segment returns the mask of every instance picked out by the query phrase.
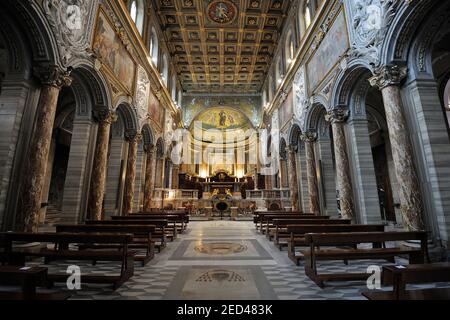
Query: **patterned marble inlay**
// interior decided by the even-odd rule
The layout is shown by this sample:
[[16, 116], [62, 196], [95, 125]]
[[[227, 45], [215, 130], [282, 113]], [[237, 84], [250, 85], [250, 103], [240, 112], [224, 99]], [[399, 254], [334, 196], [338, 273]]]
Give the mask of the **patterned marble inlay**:
[[245, 278], [236, 272], [228, 270], [210, 270], [205, 273], [199, 277], [196, 281], [199, 282], [214, 282], [212, 281], [223, 282], [227, 281], [230, 282], [246, 282]]
[[217, 243], [203, 243], [195, 247], [195, 251], [203, 254], [212, 255], [229, 255], [237, 253], [241, 253], [247, 251], [247, 246], [237, 243], [233, 243], [219, 242]]

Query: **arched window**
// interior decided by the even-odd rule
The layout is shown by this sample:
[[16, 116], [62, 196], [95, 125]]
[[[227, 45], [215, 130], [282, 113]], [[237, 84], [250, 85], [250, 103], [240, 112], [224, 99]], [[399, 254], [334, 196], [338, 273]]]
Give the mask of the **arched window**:
[[177, 100], [178, 106], [180, 109], [182, 105], [182, 91], [180, 90], [179, 89], [178, 94]]
[[159, 43], [157, 35], [156, 30], [152, 27], [150, 39], [149, 48], [149, 52], [152, 59], [152, 61], [155, 66], [157, 66], [158, 62], [159, 47]]
[[144, 4], [143, 0], [133, 0], [129, 2], [129, 8], [130, 15], [135, 24], [137, 29], [138, 29], [138, 31], [142, 36], [144, 21], [144, 13], [145, 9], [144, 8]]
[[284, 77], [284, 73], [282, 61], [282, 57], [280, 55], [277, 60], [276, 67], [275, 69], [276, 81], [278, 85], [282, 83]]
[[173, 75], [171, 79], [171, 90], [172, 100], [176, 103], [177, 100], [176, 99], [177, 92], [176, 79], [176, 75]]
[[304, 21], [306, 29], [308, 29], [311, 24], [312, 20], [312, 13], [311, 0], [306, 0], [304, 7], [303, 18], [304, 16]]
[[285, 48], [285, 60], [288, 67], [292, 62], [294, 60], [295, 54], [295, 47], [293, 34], [292, 29], [288, 32], [286, 39]]
[[166, 54], [163, 55], [162, 64], [162, 69], [161, 67], [162, 73], [161, 72], [162, 79], [163, 81], [166, 86], [168, 85], [169, 70], [168, 59]]

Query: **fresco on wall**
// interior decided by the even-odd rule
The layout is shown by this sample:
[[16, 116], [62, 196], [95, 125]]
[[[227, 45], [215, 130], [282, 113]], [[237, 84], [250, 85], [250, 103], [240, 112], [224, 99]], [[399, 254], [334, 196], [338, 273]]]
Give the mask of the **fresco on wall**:
[[341, 12], [336, 19], [331, 28], [323, 40], [315, 54], [307, 65], [307, 71], [309, 86], [311, 90], [317, 89], [316, 88], [338, 62], [345, 53], [349, 47], [348, 33], [345, 18], [343, 12]]
[[159, 128], [160, 133], [163, 128], [164, 130], [164, 111], [155, 95], [151, 92], [149, 95], [149, 115], [151, 119]]
[[123, 84], [129, 92], [132, 92], [135, 72], [136, 67], [130, 55], [120, 39], [115, 32], [113, 28], [103, 12], [100, 12], [96, 27], [94, 43], [93, 44], [93, 50], [99, 58], [112, 72], [119, 81], [119, 82]]
[[283, 129], [284, 127], [293, 117], [294, 112], [293, 107], [293, 94], [292, 90], [291, 90], [288, 95], [286, 101], [285, 101], [280, 109], [279, 120], [280, 118], [280, 128]]
[[183, 97], [183, 118], [185, 126], [190, 126], [192, 121], [202, 112], [210, 108], [215, 108], [228, 107], [242, 112], [251, 122], [255, 127], [260, 125], [262, 121], [262, 113], [260, 105], [260, 97], [210, 97], [188, 96]]

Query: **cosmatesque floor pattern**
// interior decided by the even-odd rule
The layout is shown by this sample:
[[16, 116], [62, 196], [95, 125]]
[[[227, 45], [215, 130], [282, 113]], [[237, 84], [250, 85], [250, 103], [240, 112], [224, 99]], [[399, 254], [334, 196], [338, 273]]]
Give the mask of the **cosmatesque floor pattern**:
[[[263, 236], [256, 231], [252, 222], [210, 221], [190, 222], [188, 231], [172, 242], [145, 267], [136, 264], [134, 277], [114, 292], [109, 286], [82, 284], [82, 290], [73, 291], [72, 299], [105, 300], [116, 299], [149, 300], [167, 299], [172, 300], [238, 300], [242, 299], [267, 300], [332, 300], [341, 299], [362, 300], [361, 291], [368, 291], [365, 282], [341, 283], [328, 283], [325, 289], [320, 288], [305, 276], [303, 266], [295, 266], [288, 258], [286, 252], [281, 252]], [[328, 272], [365, 271], [369, 265], [377, 264], [377, 262], [351, 262], [347, 266], [338, 261], [320, 264], [320, 270]], [[80, 265], [82, 272], [110, 273], [118, 272], [118, 267], [99, 263], [95, 268], [88, 264]], [[48, 266], [64, 271], [71, 263]]]

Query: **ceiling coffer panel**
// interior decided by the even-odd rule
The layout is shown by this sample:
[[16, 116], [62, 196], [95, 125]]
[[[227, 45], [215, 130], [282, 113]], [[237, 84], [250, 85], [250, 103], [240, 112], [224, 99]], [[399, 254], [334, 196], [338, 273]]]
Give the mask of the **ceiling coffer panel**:
[[189, 93], [256, 93], [260, 92], [275, 52], [284, 25], [291, 1], [281, 0], [153, 0], [163, 30], [181, 82], [184, 90]]

